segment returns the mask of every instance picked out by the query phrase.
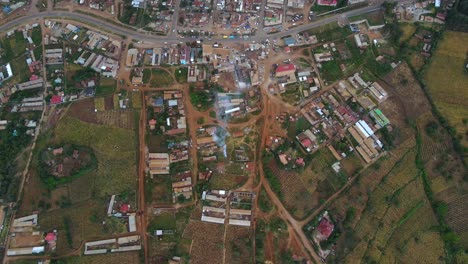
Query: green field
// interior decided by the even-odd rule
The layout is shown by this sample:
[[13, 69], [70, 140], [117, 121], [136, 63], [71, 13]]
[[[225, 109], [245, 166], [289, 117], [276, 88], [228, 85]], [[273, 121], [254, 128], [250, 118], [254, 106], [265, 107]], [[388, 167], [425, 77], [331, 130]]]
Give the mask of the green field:
[[336, 81], [342, 78], [343, 76], [343, 72], [342, 72], [338, 63], [335, 59], [331, 61], [322, 63], [321, 73], [323, 78], [327, 81], [332, 82]]
[[99, 196], [120, 193], [134, 189], [136, 182], [136, 155], [135, 136], [134, 131], [120, 128], [97, 125], [83, 122], [71, 117], [65, 116], [59, 123], [56, 129], [54, 141], [59, 142], [67, 142], [90, 147], [94, 149], [98, 162], [98, 169], [95, 184], [96, 192]]
[[465, 135], [468, 130], [467, 120], [468, 116], [468, 94], [467, 90], [468, 78], [468, 74], [464, 68], [466, 56], [466, 43], [468, 43], [468, 33], [446, 31], [442, 38], [432, 61], [424, 77], [432, 97], [437, 107], [444, 117], [448, 120], [449, 124], [456, 129], [457, 134], [461, 136], [463, 145], [468, 148], [468, 139]]
[[174, 213], [172, 212], [165, 212], [153, 217], [149, 224], [148, 229], [149, 232], [152, 233], [157, 230], [176, 230], [176, 218]]
[[100, 83], [96, 90], [96, 96], [102, 96], [111, 94], [115, 91], [116, 85], [116, 80], [112, 78], [105, 77], [101, 77], [100, 79]]
[[179, 67], [181, 68], [175, 69], [175, 77], [177, 82], [180, 83], [185, 83], [187, 82], [188, 68], [186, 67]]
[[167, 71], [160, 69], [152, 69], [151, 73], [151, 77], [150, 84], [152, 87], [166, 87], [172, 84], [173, 84], [174, 81], [172, 77]]

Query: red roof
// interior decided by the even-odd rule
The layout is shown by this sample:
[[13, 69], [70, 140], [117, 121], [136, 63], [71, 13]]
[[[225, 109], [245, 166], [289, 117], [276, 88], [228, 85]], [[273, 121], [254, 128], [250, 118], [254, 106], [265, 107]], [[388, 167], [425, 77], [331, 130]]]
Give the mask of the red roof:
[[57, 95], [53, 95], [51, 99], [51, 103], [53, 104], [57, 104], [62, 102], [62, 97]]
[[148, 124], [149, 122], [149, 125], [156, 125], [157, 121], [154, 119], [150, 119], [152, 120], [149, 120]]
[[287, 46], [287, 47], [284, 48], [284, 51], [288, 53], [292, 50], [289, 49], [291, 48]]
[[312, 145], [312, 141], [308, 138], [306, 138], [302, 140], [301, 143], [305, 148], [306, 146], [306, 148]]
[[334, 227], [333, 223], [326, 218], [323, 218], [320, 223], [317, 229], [324, 238], [326, 239], [330, 236], [333, 231]]
[[317, 4], [317, 5], [330, 6], [336, 6], [337, 4], [337, 0], [319, 0]]
[[54, 241], [56, 240], [56, 236], [55, 233], [51, 233], [53, 232], [49, 233], [48, 233], [45, 238], [46, 241], [51, 242], [49, 241]]
[[120, 212], [123, 213], [127, 213], [129, 210], [130, 209], [130, 205], [128, 204], [122, 204], [120, 208]]
[[296, 69], [295, 65], [293, 64], [285, 64], [278, 66], [276, 70], [276, 73], [284, 72], [288, 71], [292, 71]]
[[36, 75], [31, 75], [30, 79], [28, 80], [33, 81], [37, 80], [40, 78]]
[[297, 158], [296, 160], [296, 164], [299, 165], [304, 166], [305, 165], [304, 160], [303, 158]]

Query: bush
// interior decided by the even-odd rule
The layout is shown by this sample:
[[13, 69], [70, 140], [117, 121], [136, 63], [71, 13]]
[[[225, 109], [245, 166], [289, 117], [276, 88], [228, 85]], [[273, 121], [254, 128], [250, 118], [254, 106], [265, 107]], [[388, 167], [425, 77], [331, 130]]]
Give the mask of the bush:
[[70, 218], [67, 216], [63, 218], [63, 221], [65, 232], [66, 237], [68, 246], [71, 248], [73, 247], [73, 239], [71, 231], [71, 226], [72, 222]]
[[282, 199], [283, 196], [281, 188], [281, 184], [278, 178], [279, 177], [276, 177], [271, 169], [266, 167], [265, 169], [264, 167], [265, 176], [267, 179], [269, 183], [272, 190], [277, 194], [280, 199]]

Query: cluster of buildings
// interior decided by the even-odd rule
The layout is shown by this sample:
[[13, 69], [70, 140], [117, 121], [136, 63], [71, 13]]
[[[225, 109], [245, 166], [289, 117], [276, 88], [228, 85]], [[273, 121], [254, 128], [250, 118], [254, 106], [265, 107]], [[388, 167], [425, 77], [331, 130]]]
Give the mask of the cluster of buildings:
[[123, 200], [120, 200], [120, 197], [116, 195], [112, 195], [108, 205], [107, 212], [107, 216], [110, 217], [116, 217], [116, 218], [124, 220], [127, 224], [128, 232], [136, 232], [137, 228], [136, 227], [136, 213], [135, 209], [131, 207], [131, 204], [127, 201]]
[[197, 28], [207, 26], [210, 22], [212, 6], [211, 5], [211, 1], [205, 0], [186, 0], [180, 2], [179, 9], [179, 15], [177, 19], [178, 25], [190, 28]]
[[317, 92], [321, 88], [321, 84], [314, 70], [310, 67], [305, 67], [299, 68], [294, 64], [289, 62], [284, 64], [278, 65], [274, 71], [274, 75], [276, 79], [277, 86], [270, 86], [270, 92], [275, 93], [277, 92], [281, 94], [287, 91], [288, 87], [296, 85], [300, 83], [303, 88], [302, 91], [304, 97], [308, 97], [313, 94]]
[[[192, 171], [187, 171], [176, 173], [171, 172], [171, 166], [177, 166], [178, 163], [189, 160], [189, 147], [191, 147], [191, 143], [186, 137], [186, 131], [187, 127], [183, 99], [182, 92], [178, 91], [164, 91], [163, 94], [154, 95], [148, 98], [148, 103], [153, 109], [155, 118], [148, 119], [148, 124], [150, 132], [164, 134], [170, 137], [167, 141], [167, 152], [149, 152], [147, 157], [148, 171], [151, 177], [170, 177], [172, 181], [171, 185], [172, 191], [173, 202], [176, 202], [178, 198], [182, 196], [186, 199], [191, 199], [193, 191], [192, 188]], [[164, 116], [167, 118], [160, 118]]]
[[262, 1], [256, 0], [242, 0], [238, 1], [226, 0], [217, 0], [213, 5], [214, 12], [213, 17], [213, 23], [216, 28], [221, 28], [227, 30], [237, 30], [233, 32], [244, 34], [249, 34], [253, 32], [257, 27], [258, 23], [258, 13], [261, 9]]
[[423, 43], [421, 50], [421, 55], [427, 58], [431, 56], [432, 42], [432, 35], [430, 32], [426, 31], [422, 31], [415, 34], [414, 37], [419, 40], [417, 41]]
[[191, 199], [193, 194], [192, 173], [191, 171], [185, 171], [176, 174], [172, 176], [173, 181], [171, 185], [172, 189], [172, 194], [174, 204], [176, 202], [178, 198], [182, 197], [187, 200]]
[[[183, 98], [183, 93], [180, 91], [164, 91], [162, 95], [158, 95], [152, 96], [149, 99], [148, 105], [153, 108], [153, 112], [155, 117], [159, 116], [159, 118], [154, 118], [149, 120], [148, 122], [150, 129], [156, 132], [160, 132], [170, 136], [185, 134], [187, 128], [185, 108]], [[161, 116], [165, 116], [165, 120], [161, 120]]]
[[118, 60], [120, 56], [121, 46], [121, 42], [113, 39], [108, 36], [85, 28], [81, 28], [71, 24], [62, 24], [52, 20], [45, 20], [45, 26], [51, 29], [52, 35], [46, 35], [44, 41], [45, 45], [53, 44], [61, 39], [79, 45], [79, 49], [74, 49], [67, 47], [65, 49], [56, 47], [48, 49], [46, 47], [46, 63], [53, 65], [58, 64], [63, 65], [64, 56], [68, 56], [74, 58], [73, 62], [84, 67], [89, 67], [103, 76], [108, 77], [115, 78], [119, 68], [119, 64]]
[[133, 67], [143, 65], [157, 66], [166, 64], [173, 65], [177, 65], [198, 64], [203, 63], [202, 53], [202, 49], [201, 45], [196, 43], [193, 45], [189, 45], [179, 44], [167, 45], [163, 47], [156, 47], [156, 48], [140, 50], [136, 48], [132, 48], [127, 51], [126, 64], [127, 67]]
[[220, 127], [216, 126], [211, 126], [207, 127], [202, 127], [197, 130], [197, 137], [196, 141], [197, 145], [197, 149], [201, 159], [204, 163], [217, 162], [219, 153], [224, 151], [226, 147], [225, 142], [225, 135], [226, 131]]
[[[40, 76], [43, 69], [42, 61], [36, 59], [34, 51], [36, 47], [31, 37], [33, 30], [37, 30], [40, 25], [36, 23], [31, 25], [28, 24], [21, 28], [7, 32], [6, 37], [7, 41], [16, 34], [22, 33], [26, 48], [25, 53], [25, 61], [28, 71], [27, 73], [29, 77], [27, 81], [21, 83], [13, 84], [8, 83], [7, 81], [19, 73], [15, 73], [10, 62], [9, 62], [4, 65], [0, 66], [0, 85], [4, 84], [0, 89], [0, 102], [4, 104], [9, 102], [12, 105], [11, 112], [42, 111], [44, 102], [42, 95], [39, 94], [45, 86], [45, 82]], [[13, 94], [21, 91], [28, 91], [32, 92], [37, 91], [37, 94], [28, 98], [24, 98], [20, 101], [10, 102], [10, 99]]]
[[[365, 162], [370, 163], [379, 157], [383, 150], [383, 145], [376, 134], [378, 130], [390, 124], [389, 120], [377, 106], [388, 98], [388, 94], [379, 82], [369, 82], [364, 80], [358, 72], [346, 79], [337, 83], [333, 90], [324, 92], [319, 96], [302, 105], [299, 116], [305, 119], [308, 124], [308, 128], [297, 134], [296, 139], [306, 152], [312, 153], [319, 149], [324, 145], [329, 145], [336, 138], [343, 138], [347, 135], [352, 138], [356, 144], [348, 148], [354, 150], [354, 147]], [[291, 79], [295, 78], [294, 71], [296, 67], [292, 64], [287, 64], [277, 67], [277, 72], [279, 67], [280, 71], [286, 72], [287, 79]], [[292, 159], [282, 152], [282, 156], [278, 158], [283, 165], [288, 165]], [[345, 153], [338, 153], [331, 147], [333, 152], [339, 161]], [[281, 142], [281, 139], [272, 139], [270, 145], [275, 146], [274, 142]], [[356, 107], [362, 107], [366, 112], [356, 111]]]
[[[255, 194], [248, 192], [234, 192], [223, 190], [211, 190], [202, 192], [202, 204], [203, 202], [201, 221], [219, 224], [225, 224], [250, 227], [252, 219], [252, 211], [251, 204]], [[250, 209], [243, 209], [248, 208]]]
[[[393, 11], [397, 19], [402, 21], [409, 22], [422, 22], [431, 23], [444, 24], [448, 14], [448, 11], [452, 9], [455, 5], [455, 1], [428, 0], [428, 1], [400, 4], [402, 5], [396, 5]], [[436, 12], [434, 12], [433, 7], [437, 7]]]
[[34, 214], [14, 219], [11, 225], [11, 231], [9, 234], [10, 237], [8, 247], [6, 251], [6, 256], [17, 256], [41, 254], [48, 252], [49, 253], [56, 251], [58, 230], [53, 230], [46, 232], [40, 231], [40, 227], [38, 225], [38, 214]]

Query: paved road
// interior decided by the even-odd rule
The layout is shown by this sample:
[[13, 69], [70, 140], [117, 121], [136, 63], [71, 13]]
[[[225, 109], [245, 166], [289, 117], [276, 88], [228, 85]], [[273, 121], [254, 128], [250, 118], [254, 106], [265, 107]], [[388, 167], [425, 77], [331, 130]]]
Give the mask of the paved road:
[[[150, 33], [144, 32], [129, 28], [126, 26], [120, 26], [117, 22], [115, 23], [108, 22], [95, 17], [89, 16], [85, 14], [66, 11], [47, 11], [42, 13], [33, 14], [16, 18], [0, 26], [0, 32], [5, 32], [20, 25], [34, 22], [40, 19], [49, 18], [62, 18], [70, 20], [77, 20], [83, 23], [90, 24], [105, 29], [114, 33], [132, 38], [145, 42], [157, 43], [166, 42], [174, 42], [194, 40], [190, 38], [183, 38], [171, 36], [172, 34], [168, 36], [151, 35]], [[338, 14], [292, 28], [286, 31], [276, 33], [266, 36], [253, 36], [247, 41], [240, 39], [218, 39], [212, 40], [212, 42], [227, 43], [234, 43], [256, 41], [261, 41], [266, 38], [275, 39], [289, 35], [293, 35], [305, 30], [322, 26], [332, 22], [336, 22], [342, 14]], [[342, 13], [349, 17], [371, 12], [381, 8], [379, 6], [369, 6]]]

